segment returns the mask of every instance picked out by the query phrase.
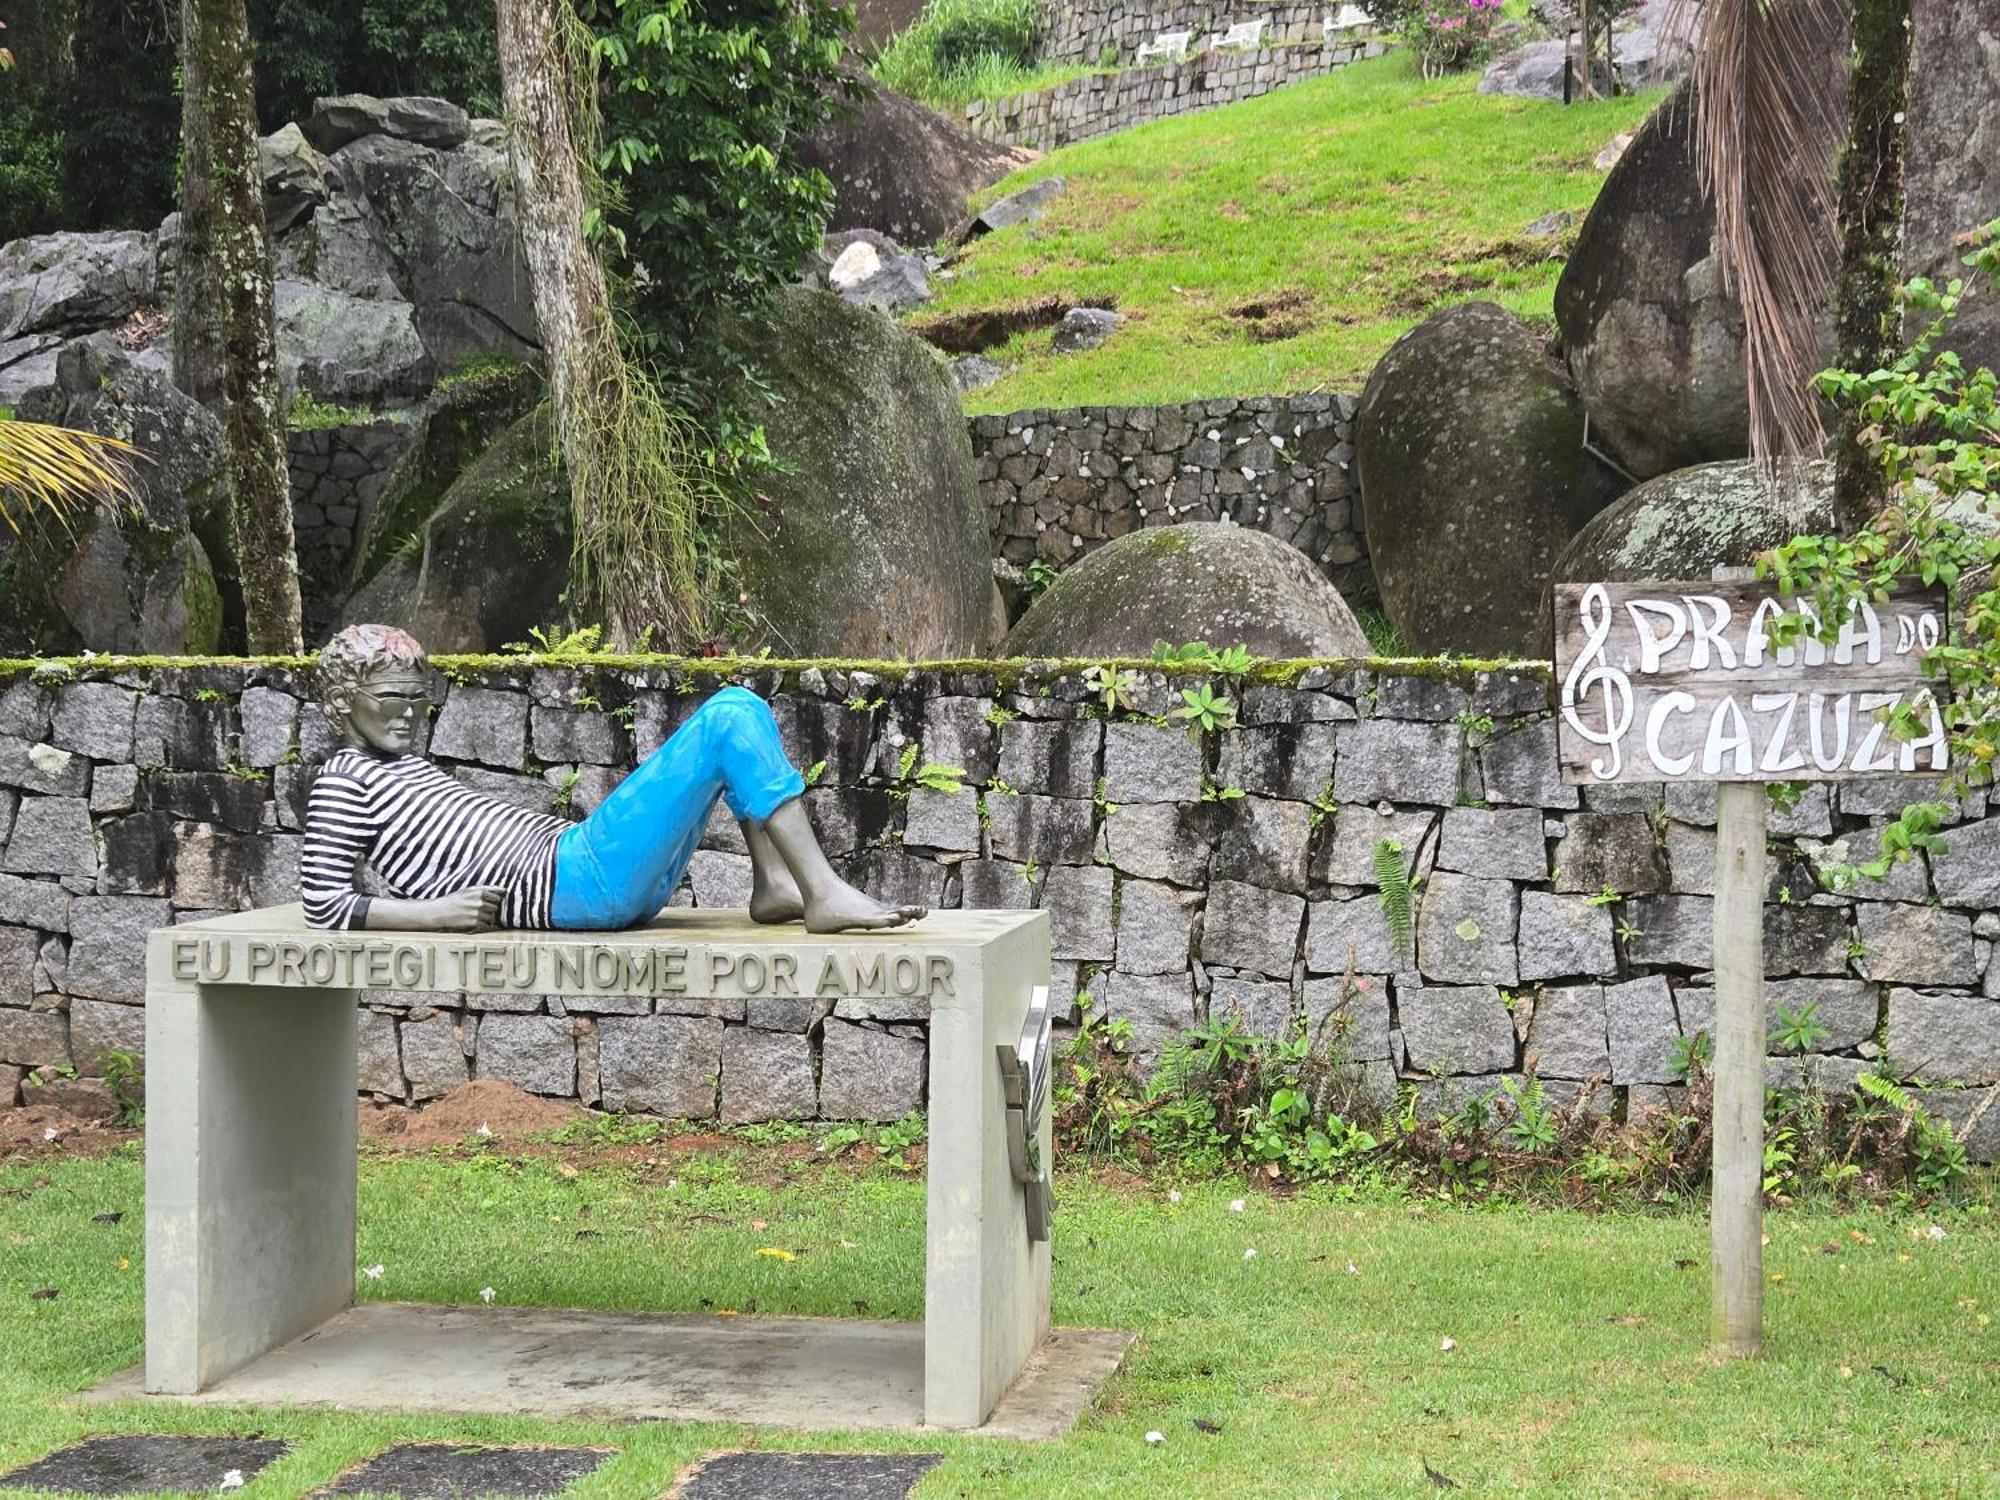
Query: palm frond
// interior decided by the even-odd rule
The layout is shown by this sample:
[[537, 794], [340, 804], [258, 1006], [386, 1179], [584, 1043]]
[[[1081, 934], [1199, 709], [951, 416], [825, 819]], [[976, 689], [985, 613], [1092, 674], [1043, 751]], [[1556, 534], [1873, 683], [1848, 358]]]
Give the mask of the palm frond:
[[[1714, 205], [1716, 249], [1722, 286], [1743, 308], [1752, 455], [1769, 477], [1785, 462], [1819, 454], [1825, 437], [1810, 380], [1820, 362], [1818, 333], [1838, 267], [1837, 204], [1834, 175], [1836, 150], [1845, 133], [1845, 116], [1817, 65], [1847, 25], [1844, 0], [1712, 0], [1706, 7], [1692, 78], [1694, 101], [1693, 153], [1701, 188]], [[1681, 25], [1689, 24], [1696, 0], [1682, 0]]]
[[59, 519], [66, 519], [74, 508], [93, 500], [109, 504], [137, 501], [132, 467], [141, 452], [121, 439], [51, 424], [8, 420], [0, 422], [0, 519], [18, 534], [21, 523], [14, 510], [17, 503], [30, 512], [38, 506]]

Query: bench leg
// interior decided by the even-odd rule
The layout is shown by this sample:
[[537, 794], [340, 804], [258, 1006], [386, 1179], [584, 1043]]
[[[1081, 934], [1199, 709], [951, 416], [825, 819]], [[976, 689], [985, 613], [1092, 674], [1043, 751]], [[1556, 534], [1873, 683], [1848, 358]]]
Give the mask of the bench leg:
[[[976, 965], [961, 961], [956, 996], [931, 998], [925, 1329], [925, 1424], [962, 1429], [979, 1427], [1050, 1331], [1050, 1244], [1028, 1239], [1023, 1191], [1013, 1179], [1006, 1139], [1007, 1115], [995, 1044], [1017, 1042], [1033, 987], [1049, 983], [1049, 939], [1046, 924], [1037, 924], [980, 948]], [[1046, 1113], [1040, 1126], [1042, 1160], [1051, 1161], [1050, 1125]]]
[[191, 1395], [326, 1320], [353, 1300], [356, 1198], [357, 1009], [354, 991], [262, 988], [165, 982], [155, 966], [147, 998], [146, 1391]]

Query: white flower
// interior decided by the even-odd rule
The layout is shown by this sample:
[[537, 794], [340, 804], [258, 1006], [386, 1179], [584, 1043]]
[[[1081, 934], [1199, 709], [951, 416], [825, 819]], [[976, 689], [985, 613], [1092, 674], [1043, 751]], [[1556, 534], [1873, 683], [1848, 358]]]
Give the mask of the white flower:
[[495, 1289], [490, 1286], [481, 1289], [479, 1295], [482, 1302], [490, 1304], [496, 1295]]
[[226, 1491], [242, 1487], [245, 1483], [245, 1477], [240, 1469], [231, 1469], [226, 1472], [219, 1484], [220, 1489]]
[[44, 1142], [53, 1142], [59, 1139], [59, 1133], [54, 1127], [44, 1128], [43, 1137]]
[[1243, 1258], [1246, 1262], [1255, 1259], [1258, 1253], [1254, 1247], [1246, 1247], [1243, 1253]]
[[1182, 1193], [1178, 1190], [1169, 1190], [1168, 1199], [1170, 1203], [1177, 1204], [1182, 1201]]
[[1455, 1340], [1447, 1336], [1442, 1339], [1439, 1347], [1441, 1352], [1449, 1352], [1454, 1351], [1457, 1347]]
[[1166, 1440], [1162, 1431], [1152, 1430], [1145, 1433], [1145, 1442], [1156, 1445], [1162, 1443]]
[[474, 1133], [483, 1138], [490, 1138], [493, 1134], [488, 1123], [483, 1121], [479, 1125]]
[[1228, 1211], [1235, 1213], [1241, 1213], [1245, 1211], [1246, 1204], [1244, 1199], [1239, 1198], [1231, 1201], [1228, 1205]]
[[362, 1274], [370, 1280], [380, 1280], [385, 1271], [385, 1265], [378, 1263], [373, 1265], [362, 1268]]
[[1351, 1276], [1359, 1276], [1360, 1272], [1355, 1263], [1350, 1259], [1346, 1265], [1346, 1273]]
[[1940, 1226], [1932, 1225], [1926, 1231], [1927, 1237], [1934, 1241], [1941, 1241], [1947, 1238], [1947, 1231]]

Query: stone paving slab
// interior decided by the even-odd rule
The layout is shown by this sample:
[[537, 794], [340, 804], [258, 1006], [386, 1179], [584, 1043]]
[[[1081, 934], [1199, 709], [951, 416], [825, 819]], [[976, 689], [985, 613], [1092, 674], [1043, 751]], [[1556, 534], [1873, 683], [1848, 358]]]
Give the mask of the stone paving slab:
[[64, 1447], [29, 1465], [0, 1476], [0, 1487], [58, 1491], [106, 1496], [157, 1493], [215, 1494], [232, 1471], [246, 1482], [289, 1450], [289, 1442], [273, 1439], [138, 1434], [92, 1438]]
[[609, 1458], [612, 1450], [595, 1448], [462, 1446], [448, 1443], [406, 1443], [393, 1446], [346, 1471], [333, 1482], [315, 1492], [316, 1496], [399, 1495], [408, 1500], [475, 1500], [499, 1496], [546, 1496], [558, 1494]]
[[847, 1454], [738, 1452], [723, 1454], [704, 1462], [677, 1492], [679, 1500], [905, 1500], [921, 1477], [943, 1459], [941, 1454]]

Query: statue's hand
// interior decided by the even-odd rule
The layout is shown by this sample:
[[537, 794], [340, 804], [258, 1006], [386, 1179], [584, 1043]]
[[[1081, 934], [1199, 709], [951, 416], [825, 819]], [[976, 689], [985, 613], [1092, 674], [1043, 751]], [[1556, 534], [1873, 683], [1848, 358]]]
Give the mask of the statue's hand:
[[432, 900], [437, 930], [465, 932], [491, 929], [497, 925], [500, 907], [505, 895], [504, 889], [496, 887], [474, 887]]

